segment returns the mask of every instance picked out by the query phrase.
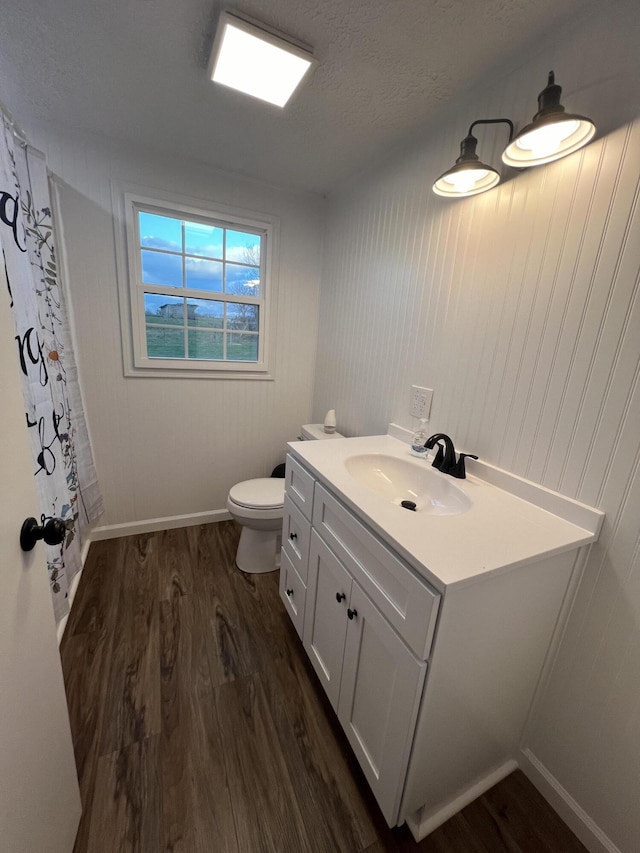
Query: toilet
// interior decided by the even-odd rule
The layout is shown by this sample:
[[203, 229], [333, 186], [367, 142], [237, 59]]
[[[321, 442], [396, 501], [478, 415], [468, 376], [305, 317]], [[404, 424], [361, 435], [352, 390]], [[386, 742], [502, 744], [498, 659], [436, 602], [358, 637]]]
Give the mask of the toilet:
[[[227, 508], [230, 514], [242, 527], [236, 558], [236, 566], [245, 573], [264, 573], [279, 569], [285, 483], [284, 478], [270, 477], [253, 479], [240, 482], [230, 489], [227, 500]], [[304, 440], [336, 439], [345, 437], [337, 432], [325, 433], [323, 424], [310, 424], [302, 426], [300, 438]]]

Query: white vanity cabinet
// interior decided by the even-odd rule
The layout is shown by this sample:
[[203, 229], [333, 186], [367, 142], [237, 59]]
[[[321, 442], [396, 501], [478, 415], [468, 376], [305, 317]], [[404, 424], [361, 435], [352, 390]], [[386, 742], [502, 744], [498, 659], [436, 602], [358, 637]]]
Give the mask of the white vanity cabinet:
[[389, 822], [394, 823], [407, 765], [408, 755], [427, 665], [417, 657], [396, 633], [352, 576], [314, 530], [312, 534], [303, 639], [305, 649], [338, 717], [382, 811]]
[[[312, 512], [312, 527], [300, 509], [300, 502], [287, 491], [283, 527], [283, 544], [280, 585], [281, 594], [311, 662], [323, 686], [387, 821], [393, 825], [397, 818], [427, 666], [425, 659], [431, 646], [440, 595], [420, 579], [324, 488], [316, 481], [311, 504], [306, 499], [303, 507]], [[303, 618], [299, 609], [303, 594], [305, 601]], [[296, 461], [288, 457], [287, 466], [296, 467]]]
[[[550, 501], [551, 511], [522, 498], [476, 478], [464, 484], [473, 506], [466, 515], [443, 519], [411, 513], [370, 494], [347, 477], [343, 460], [356, 453], [407, 455], [406, 447], [386, 435], [330, 442], [300, 442], [287, 457], [280, 595], [389, 826], [407, 821], [416, 839], [423, 837], [517, 766], [523, 733], [539, 685], [570, 606], [575, 579], [587, 544], [596, 539], [603, 514], [543, 489], [541, 500]], [[523, 492], [523, 481], [517, 480], [515, 488]]]

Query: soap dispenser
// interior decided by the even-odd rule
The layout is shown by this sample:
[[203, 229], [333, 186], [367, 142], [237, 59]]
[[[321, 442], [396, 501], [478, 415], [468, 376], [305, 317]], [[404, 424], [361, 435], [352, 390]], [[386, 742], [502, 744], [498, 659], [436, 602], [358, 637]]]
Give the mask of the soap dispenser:
[[335, 410], [332, 409], [328, 411], [323, 423], [324, 432], [328, 434], [332, 434], [336, 432], [337, 425], [336, 418]]
[[411, 454], [420, 458], [426, 459], [429, 451], [425, 446], [425, 444], [429, 437], [429, 433], [426, 427], [427, 419], [424, 418], [420, 420], [420, 426], [413, 435], [411, 443]]

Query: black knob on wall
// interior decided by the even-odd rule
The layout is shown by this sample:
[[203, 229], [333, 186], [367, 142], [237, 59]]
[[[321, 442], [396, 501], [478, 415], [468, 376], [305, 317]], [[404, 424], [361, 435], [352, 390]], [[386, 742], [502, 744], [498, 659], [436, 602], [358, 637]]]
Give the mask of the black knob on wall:
[[20, 533], [20, 545], [23, 551], [29, 551], [33, 549], [37, 541], [43, 539], [47, 545], [58, 545], [62, 543], [66, 534], [66, 527], [64, 521], [58, 518], [50, 518], [46, 520], [44, 516], [42, 518], [42, 524], [39, 525], [36, 519], [32, 517], [27, 518], [23, 524]]

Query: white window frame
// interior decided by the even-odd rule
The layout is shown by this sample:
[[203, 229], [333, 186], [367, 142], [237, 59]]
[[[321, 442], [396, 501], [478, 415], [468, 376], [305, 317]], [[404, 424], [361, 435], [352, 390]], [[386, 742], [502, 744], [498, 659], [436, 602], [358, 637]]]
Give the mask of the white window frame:
[[[269, 365], [272, 361], [271, 342], [275, 337], [272, 327], [275, 321], [277, 288], [274, 259], [278, 256], [279, 219], [275, 217], [174, 194], [114, 184], [112, 190], [115, 215], [121, 326], [125, 376], [243, 379], [274, 379]], [[231, 294], [187, 289], [190, 297], [227, 302], [241, 302], [259, 305], [258, 358], [257, 362], [196, 359], [175, 359], [148, 357], [144, 302], [144, 292], [151, 289], [142, 282], [138, 220], [138, 211], [185, 219], [237, 230], [245, 230], [261, 234], [260, 297], [241, 297]], [[167, 295], [178, 295], [178, 288], [166, 287]], [[155, 286], [153, 292], [162, 292]]]

